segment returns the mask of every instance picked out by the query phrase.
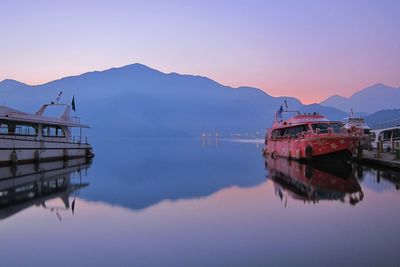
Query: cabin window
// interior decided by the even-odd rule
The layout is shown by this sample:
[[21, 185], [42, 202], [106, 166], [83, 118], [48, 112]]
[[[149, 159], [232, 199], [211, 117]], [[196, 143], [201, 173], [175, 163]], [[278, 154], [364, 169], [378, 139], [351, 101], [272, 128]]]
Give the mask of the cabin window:
[[391, 140], [392, 135], [392, 131], [388, 130], [390, 131], [385, 131], [380, 134], [381, 137], [383, 137], [383, 141], [386, 141]]
[[328, 132], [329, 124], [320, 123], [318, 124], [314, 124], [313, 123], [312, 128], [315, 133], [317, 130], [318, 129], [320, 133], [326, 133]]
[[316, 124], [312, 124], [312, 128], [314, 132], [315, 132], [318, 128], [320, 133], [328, 133], [328, 128], [332, 128], [334, 133], [340, 133], [340, 130], [341, 126], [339, 124], [335, 123], [318, 123]]
[[393, 139], [400, 139], [400, 129], [396, 129], [394, 130], [393, 131]]
[[300, 133], [308, 131], [306, 125], [298, 125], [300, 126], [296, 126], [287, 128], [273, 130], [271, 136], [272, 134], [272, 138], [283, 137], [289, 137], [287, 136], [293, 137], [297, 137]]
[[328, 128], [332, 128], [333, 132], [336, 133], [340, 133], [340, 124], [336, 123], [316, 123], [311, 126], [315, 133], [318, 128], [320, 133], [328, 133]]
[[306, 132], [307, 130], [306, 126], [304, 125], [300, 125], [298, 126], [292, 127], [287, 129], [287, 134], [288, 134], [292, 137], [297, 137], [297, 135], [303, 132]]
[[277, 138], [279, 135], [279, 130], [273, 130], [271, 133], [271, 137], [273, 138]]
[[329, 126], [332, 128], [334, 133], [341, 133], [341, 125], [336, 123], [331, 123]]
[[365, 123], [365, 122], [364, 118], [349, 118], [348, 121], [350, 123], [361, 123], [361, 124]]
[[7, 135], [9, 132], [8, 128], [8, 124], [4, 123], [0, 123], [0, 134], [5, 135]]
[[65, 137], [65, 135], [63, 131], [60, 127], [55, 126], [43, 125], [42, 128], [42, 136], [53, 137]]
[[28, 124], [20, 123], [14, 123], [16, 124], [9, 125], [9, 133], [11, 134], [29, 136], [36, 136], [37, 134], [37, 125]]

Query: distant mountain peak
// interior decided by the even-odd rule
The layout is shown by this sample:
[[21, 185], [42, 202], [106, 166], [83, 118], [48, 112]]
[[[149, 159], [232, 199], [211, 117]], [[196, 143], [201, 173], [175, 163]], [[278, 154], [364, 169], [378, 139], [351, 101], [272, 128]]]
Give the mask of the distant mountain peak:
[[325, 100], [323, 102], [330, 100], [340, 99], [341, 100], [345, 100], [349, 98], [339, 95], [333, 95], [329, 97]]
[[23, 86], [26, 86], [27, 84], [11, 79], [6, 79], [0, 82], [0, 89], [12, 89]]
[[100, 71], [96, 71], [96, 73], [119, 72], [125, 72], [123, 71], [130, 72], [149, 73], [162, 73], [162, 72], [143, 64], [139, 63], [134, 63], [132, 64], [125, 65], [123, 66], [115, 67]]
[[145, 70], [149, 70], [159, 72], [159, 71], [146, 65], [139, 63], [132, 63], [134, 64], [130, 64], [120, 67], [116, 67], [112, 69], [134, 69], [139, 70], [137, 69]]
[[372, 113], [380, 110], [392, 108], [400, 108], [400, 105], [398, 101], [400, 97], [400, 88], [392, 87], [382, 83], [377, 83], [356, 92], [350, 97], [348, 98], [340, 96], [332, 96], [321, 102], [322, 105], [333, 107], [344, 111], [352, 109], [356, 112]]

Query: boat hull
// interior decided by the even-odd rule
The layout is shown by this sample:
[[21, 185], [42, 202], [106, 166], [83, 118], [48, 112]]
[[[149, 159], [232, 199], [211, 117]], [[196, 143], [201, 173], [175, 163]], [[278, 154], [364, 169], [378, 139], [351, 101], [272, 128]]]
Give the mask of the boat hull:
[[0, 138], [0, 164], [3, 165], [35, 162], [59, 160], [69, 159], [74, 158], [89, 157], [93, 156], [91, 145], [84, 143], [65, 142], [37, 140], [25, 138]]
[[359, 137], [348, 135], [343, 136], [343, 135], [330, 134], [324, 135], [321, 134], [317, 135], [311, 135], [307, 137], [299, 138], [280, 138], [273, 140], [268, 140], [264, 151], [265, 153], [273, 156], [299, 160], [339, 160], [344, 161], [349, 160], [357, 147], [359, 141]]

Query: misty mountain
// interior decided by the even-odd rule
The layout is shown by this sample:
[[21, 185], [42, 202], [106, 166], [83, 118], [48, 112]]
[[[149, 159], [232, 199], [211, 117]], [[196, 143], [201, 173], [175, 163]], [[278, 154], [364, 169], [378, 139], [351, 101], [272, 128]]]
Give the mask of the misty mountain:
[[13, 80], [9, 79], [7, 79], [0, 82], [0, 89], [1, 91], [5, 91], [15, 89], [21, 87], [26, 86], [26, 84]]
[[383, 84], [379, 83], [371, 86], [359, 91], [354, 94], [349, 98], [341, 96], [336, 95], [328, 98], [319, 104], [332, 107], [349, 113], [352, 108], [356, 112], [361, 112], [372, 113], [376, 112], [380, 110], [400, 108], [400, 88], [396, 88], [387, 86]]
[[205, 77], [172, 73], [166, 74], [140, 64], [133, 64], [128, 66], [101, 71], [90, 72], [77, 76], [68, 77], [37, 86], [31, 86], [9, 80], [3, 81], [0, 85], [0, 96], [3, 101], [0, 104], [5, 105], [28, 112], [36, 112], [43, 103], [48, 103], [56, 98], [59, 92], [63, 91], [62, 102], [69, 103], [74, 95], [77, 109], [77, 116], [82, 117], [82, 122], [91, 125], [96, 136], [116, 137], [183, 136], [197, 136], [204, 132], [218, 132], [223, 133], [263, 131], [271, 125], [276, 110], [287, 100], [290, 109], [321, 113], [335, 120], [344, 118], [346, 114], [336, 109], [321, 106], [317, 104], [305, 106], [296, 98], [288, 97], [272, 97], [260, 89], [248, 87], [233, 88], [225, 86]]
[[400, 118], [400, 109], [388, 109], [390, 110], [385, 110], [379, 111], [375, 113], [365, 117], [365, 119], [367, 123], [370, 127], [372, 127], [376, 124], [386, 122], [384, 123], [388, 123], [393, 120], [399, 120]]

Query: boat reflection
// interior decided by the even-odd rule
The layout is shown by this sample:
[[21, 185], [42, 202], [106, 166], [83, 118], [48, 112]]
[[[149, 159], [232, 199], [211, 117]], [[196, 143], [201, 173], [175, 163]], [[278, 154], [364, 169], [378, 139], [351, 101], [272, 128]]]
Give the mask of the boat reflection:
[[359, 183], [350, 164], [343, 164], [336, 166], [325, 166], [313, 164], [305, 164], [295, 161], [291, 161], [281, 158], [277, 158], [267, 157], [265, 163], [266, 168], [268, 169], [269, 175], [274, 184], [275, 189], [275, 193], [287, 206], [287, 195], [296, 200], [300, 200], [306, 203], [317, 203], [321, 200], [338, 200], [342, 202], [347, 202], [353, 206], [362, 200], [364, 196]]
[[[3, 167], [0, 168], [0, 220], [5, 219], [26, 209], [32, 206], [40, 206], [55, 213], [59, 220], [61, 220], [60, 212], [71, 209], [74, 214], [75, 202], [74, 198], [70, 206], [69, 197], [72, 193], [75, 197], [80, 189], [89, 185], [88, 183], [82, 183], [82, 177], [91, 165], [91, 161], [83, 158], [64, 161], [45, 162], [38, 164], [31, 164]], [[58, 198], [62, 199], [62, 206], [50, 206], [46, 205], [47, 202]], [[71, 181], [77, 177], [77, 182]]]

